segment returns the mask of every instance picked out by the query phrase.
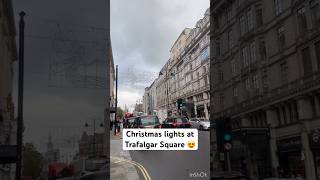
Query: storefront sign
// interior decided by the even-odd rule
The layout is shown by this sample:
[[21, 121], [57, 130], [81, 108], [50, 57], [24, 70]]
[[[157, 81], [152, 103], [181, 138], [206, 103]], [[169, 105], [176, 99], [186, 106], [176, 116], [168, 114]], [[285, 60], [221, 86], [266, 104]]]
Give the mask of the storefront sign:
[[279, 140], [277, 141], [278, 151], [282, 152], [291, 151], [301, 150], [302, 146], [301, 138], [302, 137], [299, 136], [295, 137], [287, 139]]

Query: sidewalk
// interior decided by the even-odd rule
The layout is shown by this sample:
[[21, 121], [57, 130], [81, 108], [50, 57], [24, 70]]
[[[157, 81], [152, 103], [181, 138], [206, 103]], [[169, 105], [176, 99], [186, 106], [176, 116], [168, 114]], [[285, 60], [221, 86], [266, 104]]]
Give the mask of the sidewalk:
[[121, 128], [121, 133], [115, 136], [113, 130], [112, 132], [110, 131], [110, 156], [111, 161], [110, 166], [110, 176], [112, 180], [140, 180], [136, 169], [133, 165], [122, 160], [120, 159], [131, 160], [131, 158], [129, 152], [130, 151], [126, 151], [122, 150], [122, 130]]

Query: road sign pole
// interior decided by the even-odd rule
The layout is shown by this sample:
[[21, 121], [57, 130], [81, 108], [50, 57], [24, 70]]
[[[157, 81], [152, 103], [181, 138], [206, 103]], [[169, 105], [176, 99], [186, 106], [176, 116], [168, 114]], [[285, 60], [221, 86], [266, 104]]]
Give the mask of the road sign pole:
[[229, 151], [227, 151], [226, 154], [226, 160], [227, 166], [228, 174], [231, 174], [231, 168], [230, 155]]

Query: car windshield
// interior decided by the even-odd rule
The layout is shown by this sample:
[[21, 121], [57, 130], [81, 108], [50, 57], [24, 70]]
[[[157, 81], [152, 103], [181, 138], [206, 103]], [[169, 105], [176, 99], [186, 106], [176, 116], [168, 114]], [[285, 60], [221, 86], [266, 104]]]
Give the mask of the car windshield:
[[159, 120], [156, 116], [152, 116], [150, 117], [141, 117], [141, 125], [150, 125], [159, 124]]
[[182, 118], [178, 118], [177, 117], [176, 122], [180, 123], [184, 123], [188, 122], [188, 119], [184, 117]]
[[134, 119], [135, 120], [133, 117], [132, 119], [128, 119], [129, 124], [130, 123], [134, 123]]

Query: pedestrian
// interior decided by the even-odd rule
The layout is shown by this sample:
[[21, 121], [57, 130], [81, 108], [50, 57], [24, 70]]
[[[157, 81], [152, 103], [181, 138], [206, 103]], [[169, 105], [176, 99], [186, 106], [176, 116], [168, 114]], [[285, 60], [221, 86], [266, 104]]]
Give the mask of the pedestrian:
[[120, 133], [120, 129], [121, 123], [120, 117], [119, 119], [118, 117], [117, 128], [118, 133]]
[[110, 130], [112, 130], [113, 129], [114, 121], [111, 120], [110, 123]]

